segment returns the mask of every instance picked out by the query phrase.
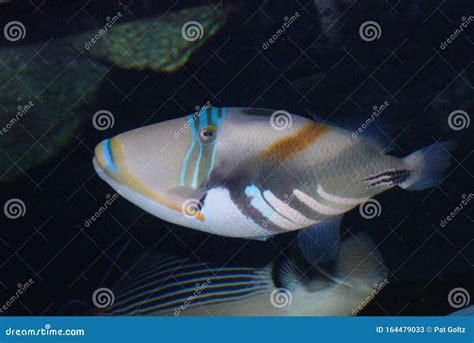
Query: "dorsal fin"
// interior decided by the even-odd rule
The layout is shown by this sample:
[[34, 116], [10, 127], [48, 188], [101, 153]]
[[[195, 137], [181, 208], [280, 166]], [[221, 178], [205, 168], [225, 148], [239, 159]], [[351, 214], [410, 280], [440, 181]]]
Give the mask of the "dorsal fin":
[[322, 123], [343, 129], [349, 131], [354, 139], [360, 139], [369, 141], [371, 145], [384, 152], [394, 151], [394, 145], [391, 137], [393, 136], [395, 125], [390, 124], [387, 118], [383, 118], [379, 115], [373, 118], [373, 115], [358, 114], [341, 118], [324, 118], [313, 112], [306, 110], [307, 116], [317, 123]]

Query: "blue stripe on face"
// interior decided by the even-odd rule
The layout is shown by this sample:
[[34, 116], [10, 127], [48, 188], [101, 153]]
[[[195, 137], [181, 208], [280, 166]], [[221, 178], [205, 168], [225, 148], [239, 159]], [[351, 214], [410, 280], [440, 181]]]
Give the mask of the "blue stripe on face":
[[[197, 186], [199, 171], [203, 148], [201, 140], [199, 138], [199, 150], [198, 155], [195, 166], [194, 171], [192, 182], [192, 188], [197, 188]], [[200, 111], [199, 124], [199, 130], [203, 130], [201, 129], [208, 125], [208, 115], [207, 108], [202, 107]]]
[[[224, 117], [226, 112], [226, 108], [224, 107], [222, 108], [221, 109], [222, 113], [221, 118], [218, 118], [218, 109], [216, 108], [212, 108], [211, 111], [211, 115], [212, 121], [217, 128], [218, 129], [219, 129], [221, 121]], [[209, 170], [207, 176], [209, 177], [213, 169], [215, 162], [215, 158], [217, 146], [216, 142], [214, 142], [214, 143]]]
[[203, 142], [199, 141], [199, 150], [194, 171], [194, 173], [192, 181], [192, 188], [197, 188], [197, 184], [198, 178], [199, 168], [202, 155], [202, 149], [203, 151], [202, 143]]
[[207, 109], [206, 107], [202, 107], [200, 110], [199, 123], [199, 127], [201, 130], [204, 126], [208, 125], [208, 114]]
[[111, 140], [107, 139], [103, 141], [103, 147], [102, 152], [103, 150], [103, 160], [107, 169], [114, 173], [116, 172], [116, 166], [114, 162], [110, 147], [110, 141]]
[[195, 129], [194, 115], [190, 115], [188, 118], [188, 123], [192, 122], [191, 126], [193, 137], [192, 142], [187, 152], [183, 161], [183, 165], [181, 170], [180, 179], [180, 186], [184, 186], [185, 180], [185, 176], [188, 162], [192, 152], [194, 148], [197, 135], [196, 128]]

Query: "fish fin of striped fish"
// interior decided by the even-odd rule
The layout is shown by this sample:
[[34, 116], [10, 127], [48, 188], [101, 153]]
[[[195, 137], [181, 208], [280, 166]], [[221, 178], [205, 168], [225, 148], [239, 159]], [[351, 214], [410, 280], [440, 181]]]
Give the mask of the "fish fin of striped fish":
[[108, 315], [154, 315], [169, 314], [175, 311], [185, 311], [182, 306], [186, 307], [195, 307], [224, 302], [237, 301], [261, 292], [266, 292], [273, 287], [273, 282], [268, 268], [263, 268], [239, 266], [223, 266], [205, 263], [195, 260], [163, 255], [155, 256], [151, 254], [140, 261], [129, 275], [130, 279], [125, 280], [114, 289], [115, 301], [113, 305], [100, 313]]
[[340, 228], [342, 217], [341, 215], [309, 227], [299, 231], [298, 236], [298, 245], [303, 255], [308, 262], [312, 264], [321, 264], [333, 260], [336, 256], [338, 252], [340, 239]]
[[365, 233], [359, 232], [341, 241], [337, 258], [335, 260], [333, 278], [337, 283], [348, 285], [351, 287], [373, 288], [375, 285], [379, 285], [387, 276], [387, 270], [385, 266], [383, 258], [372, 239]]
[[448, 316], [474, 316], [474, 305], [472, 305], [470, 306], [465, 308], [448, 314]]
[[290, 290], [294, 289], [294, 287], [302, 282], [300, 274], [297, 268], [293, 262], [289, 259], [285, 259], [280, 265], [275, 264], [273, 270], [273, 276], [275, 283], [277, 287], [282, 287], [286, 288]]

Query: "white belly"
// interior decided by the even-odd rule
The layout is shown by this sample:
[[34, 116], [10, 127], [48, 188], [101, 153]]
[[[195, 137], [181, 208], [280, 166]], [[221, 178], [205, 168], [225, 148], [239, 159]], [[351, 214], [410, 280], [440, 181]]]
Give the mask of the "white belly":
[[255, 223], [249, 218], [242, 214], [241, 212], [231, 199], [228, 190], [223, 188], [216, 188], [208, 191], [203, 207], [201, 211], [205, 218], [204, 227], [200, 230], [215, 234], [233, 237], [252, 238], [275, 235], [273, 231], [266, 229]]

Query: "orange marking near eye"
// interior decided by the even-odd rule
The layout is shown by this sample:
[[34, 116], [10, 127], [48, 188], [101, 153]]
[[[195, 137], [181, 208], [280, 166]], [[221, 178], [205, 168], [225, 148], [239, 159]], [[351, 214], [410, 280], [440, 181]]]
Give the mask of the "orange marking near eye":
[[[144, 196], [149, 198], [171, 209], [181, 212], [183, 211], [181, 206], [168, 200], [152, 191], [134, 175], [129, 171], [124, 162], [124, 157], [120, 147], [120, 144], [116, 137], [110, 138], [110, 147], [113, 153], [115, 164], [117, 165], [117, 169], [116, 173], [112, 175], [105, 170], [109, 176]], [[204, 223], [206, 217], [200, 212], [194, 217]]]
[[288, 160], [296, 154], [308, 148], [314, 142], [325, 134], [331, 129], [329, 126], [310, 122], [293, 134], [289, 136], [281, 138], [281, 139], [275, 142], [262, 152], [260, 156], [261, 158], [272, 157], [277, 159], [281, 162], [284, 162]]

